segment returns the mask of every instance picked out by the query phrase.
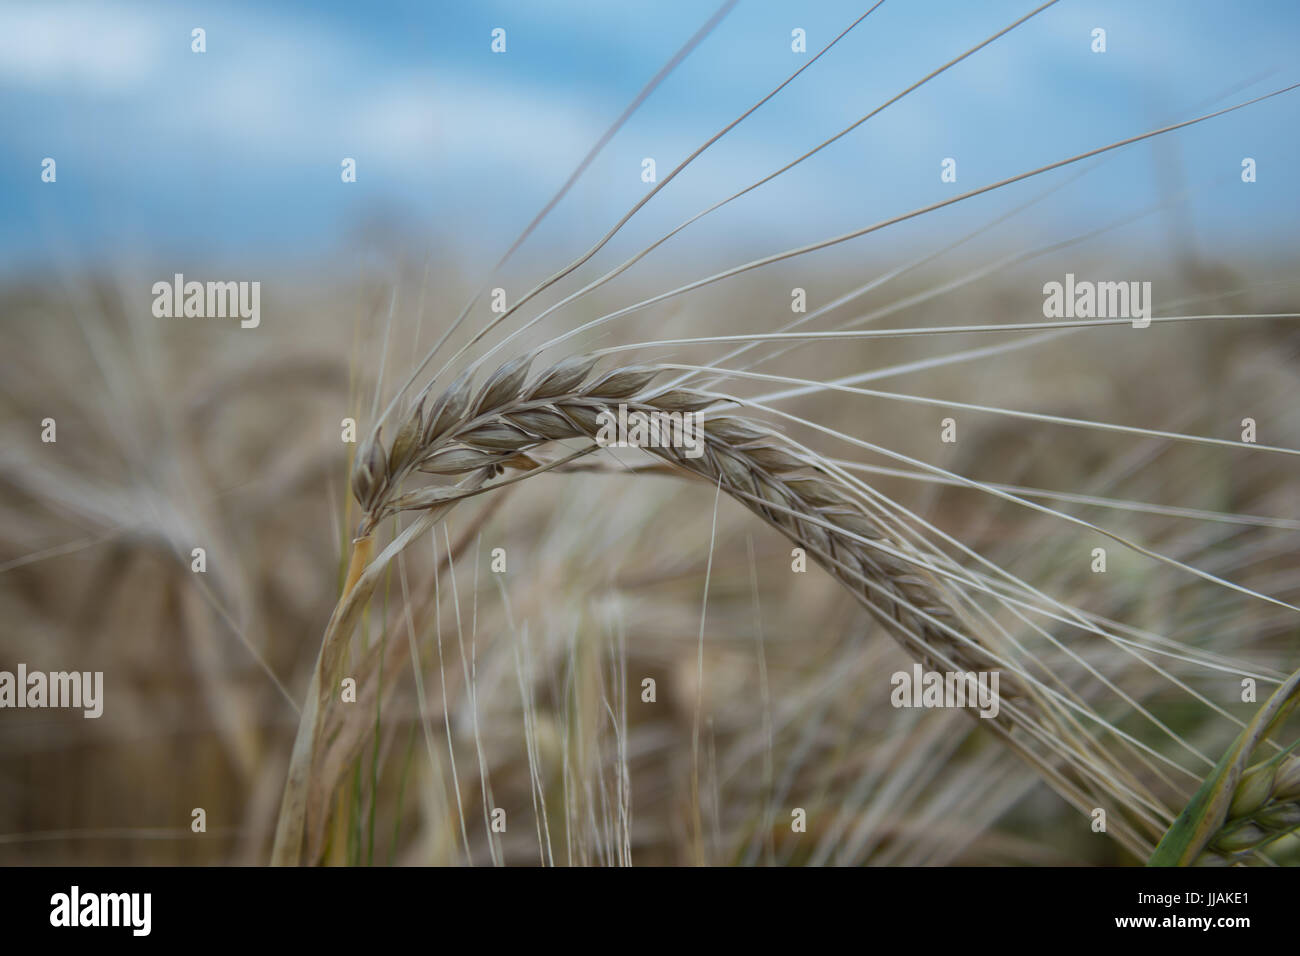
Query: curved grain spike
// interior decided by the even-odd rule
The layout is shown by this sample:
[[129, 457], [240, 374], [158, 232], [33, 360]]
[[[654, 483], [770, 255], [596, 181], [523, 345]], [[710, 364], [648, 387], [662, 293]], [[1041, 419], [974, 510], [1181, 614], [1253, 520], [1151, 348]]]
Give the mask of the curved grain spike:
[[[852, 497], [816, 455], [760, 423], [737, 417], [722, 417], [704, 422], [702, 454], [691, 458], [679, 447], [647, 448], [650, 453], [721, 488], [799, 545], [807, 547], [818, 562], [883, 619], [901, 625], [894, 635], [921, 658], [941, 653], [970, 671], [986, 668], [993, 655], [971, 650], [975, 637], [949, 631], [957, 617], [938, 581], [920, 566], [866, 542], [880, 541], [894, 553], [913, 550], [904, 542], [891, 540], [889, 532]], [[508, 363], [492, 377], [494, 382], [509, 382], [509, 387], [484, 388], [484, 394], [511, 395], [490, 419], [493, 409], [484, 407], [469, 432], [456, 429], [468, 420], [465, 379], [459, 379], [436, 405], [442, 418], [452, 409], [461, 408], [461, 421], [440, 427], [445, 435], [420, 449], [419, 470], [438, 475], [460, 475], [505, 462], [542, 441], [576, 437], [598, 438], [604, 415], [616, 415], [614, 401], [651, 409], [652, 396], [638, 394], [663, 368], [640, 365], [610, 372], [585, 388], [580, 384], [596, 361], [588, 356], [562, 360], [522, 394], [514, 394], [521, 362]], [[376, 503], [376, 515], [391, 512], [393, 500]], [[379, 496], [396, 500], [400, 489], [388, 487]], [[432, 503], [443, 500], [436, 490], [426, 495]], [[408, 505], [425, 499], [409, 496], [402, 500]]]
[[[820, 456], [760, 422], [729, 416], [703, 422], [700, 454], [689, 457], [684, 447], [649, 447], [645, 449], [678, 471], [715, 485], [788, 538], [849, 591], [913, 657], [935, 671], [993, 672], [1001, 676], [996, 698], [1008, 704], [994, 714], [980, 713], [1010, 747], [1044, 772], [1055, 787], [1067, 773], [1084, 779], [1088, 786], [1109, 793], [1113, 784], [1086, 761], [1099, 758], [1095, 752], [1062, 768], [1049, 748], [1046, 757], [1031, 746], [1035, 735], [1060, 725], [1061, 714], [1032, 681], [1028, 683], [1004, 664], [973, 617], [968, 619], [955, 591], [928, 569], [930, 557], [867, 509], [857, 487], [843, 478]], [[446, 476], [465, 475], [480, 491], [495, 467], [524, 467], [524, 474], [507, 481], [527, 480], [528, 470], [549, 470], [524, 453], [549, 440], [599, 437], [604, 415], [617, 415], [617, 403], [654, 411], [653, 399], [686, 407], [697, 398], [673, 398], [674, 392], [641, 392], [662, 368], [638, 367], [612, 372], [587, 388], [581, 385], [596, 360], [581, 356], [559, 363], [518, 395], [512, 382], [502, 404], [470, 417], [467, 379], [462, 376], [435, 405], [438, 426], [424, 431], [438, 435], [413, 453], [419, 471]], [[375, 483], [363, 468], [358, 489], [371, 479], [370, 524], [403, 508], [441, 516], [460, 495], [442, 486], [403, 491], [400, 473]], [[1285, 823], [1291, 810], [1270, 799], [1248, 819], [1251, 827]], [[985, 705], [971, 700], [965, 709], [973, 715]], [[518, 365], [507, 375], [498, 372], [497, 381], [517, 378]], [[1088, 746], [1086, 739], [1071, 738], [1073, 746]]]

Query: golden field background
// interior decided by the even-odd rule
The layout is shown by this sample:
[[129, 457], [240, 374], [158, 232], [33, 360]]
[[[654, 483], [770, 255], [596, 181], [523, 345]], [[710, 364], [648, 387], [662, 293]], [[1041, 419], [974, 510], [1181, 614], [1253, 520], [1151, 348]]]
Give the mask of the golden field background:
[[[620, 474], [546, 474], [459, 506], [434, 541], [418, 541], [373, 603], [351, 653], [361, 699], [331, 716], [332, 821], [319, 852], [331, 864], [444, 864], [493, 862], [484, 808], [507, 810], [498, 859], [508, 864], [1134, 864], [964, 713], [892, 709], [888, 676], [910, 660], [822, 570], [791, 573], [789, 543], [724, 497], [719, 504], [702, 645], [700, 619], [715, 504], [712, 487], [665, 477]], [[340, 441], [340, 420], [353, 415], [364, 436], [382, 363], [381, 405], [472, 292], [459, 273], [386, 249], [386, 277], [327, 283], [264, 280], [262, 328], [247, 331], [222, 320], [157, 320], [147, 310], [151, 271], [7, 287], [0, 296], [5, 325], [0, 482], [0, 666], [104, 671], [106, 712], [8, 711], [0, 715], [0, 862], [7, 864], [258, 864], [267, 860], [297, 716], [359, 516], [346, 488], [353, 446]], [[1266, 444], [1300, 448], [1293, 320], [1087, 329], [1040, 345], [868, 383], [869, 388], [1236, 440], [1248, 415]], [[1171, 507], [1295, 519], [1300, 489], [1290, 458], [840, 394], [795, 399], [787, 411], [978, 480]], [[1282, 674], [1300, 666], [1295, 615], [1147, 560], [1091, 532], [968, 489], [869, 475], [872, 484], [1000, 566], [1072, 605]], [[1298, 598], [1296, 531], [1047, 501], [1210, 572], [1290, 602]], [[859, 265], [808, 277], [780, 268], [635, 314], [587, 345], [770, 330], [790, 320], [789, 287], [807, 284], [814, 307], [886, 269], [865, 252]], [[1090, 268], [1065, 255], [905, 307], [877, 327], [1040, 320], [1042, 281]], [[1192, 312], [1294, 312], [1290, 274], [1178, 261], [1154, 268], [1158, 294]], [[1007, 341], [1012, 333], [807, 344], [758, 369], [818, 381]], [[1187, 739], [1216, 754], [1230, 741], [1165, 680], [1071, 638]], [[933, 264], [833, 314], [820, 327], [925, 293], [977, 266], [973, 260]], [[669, 285], [663, 274], [638, 289], [596, 293], [528, 335], [528, 345]], [[1236, 678], [1203, 670], [1195, 689], [1244, 719]], [[899, 464], [783, 423], [822, 454], [889, 467]], [[647, 352], [667, 361], [713, 361], [722, 345]], [[409, 646], [415, 637], [426, 706], [422, 724]], [[939, 419], [957, 418], [957, 444], [939, 443]], [[1105, 576], [1088, 571], [1094, 546], [1110, 553]], [[791, 808], [808, 810], [808, 833], [790, 833]], [[57, 419], [58, 443], [39, 441], [42, 418]], [[507, 549], [508, 572], [490, 573], [492, 548]], [[205, 547], [208, 572], [190, 571], [190, 549]], [[191, 833], [191, 811], [206, 810], [207, 833]], [[640, 701], [644, 677], [657, 681], [657, 702]], [[735, 381], [734, 394], [758, 394], [767, 383]], [[455, 561], [433, 576], [450, 542]]]

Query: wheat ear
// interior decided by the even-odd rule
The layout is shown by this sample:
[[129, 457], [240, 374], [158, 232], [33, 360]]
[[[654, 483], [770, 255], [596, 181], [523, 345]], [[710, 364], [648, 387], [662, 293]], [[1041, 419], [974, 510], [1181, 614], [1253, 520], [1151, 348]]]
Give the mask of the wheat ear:
[[[311, 770], [330, 688], [359, 614], [385, 567], [410, 541], [434, 525], [459, 500], [551, 468], [597, 449], [597, 444], [543, 466], [530, 452], [555, 440], [597, 437], [604, 413], [614, 414], [620, 404], [630, 412], [695, 413], [719, 404], [720, 397], [688, 389], [651, 386], [666, 366], [620, 367], [593, 378], [597, 357], [570, 357], [528, 380], [531, 355], [505, 362], [476, 389], [467, 371], [431, 403], [424, 394], [409, 410], [388, 449], [378, 431], [361, 447], [352, 476], [352, 490], [363, 511], [350, 582], [328, 625], [293, 754], [277, 832], [274, 863], [299, 863]], [[879, 516], [871, 513], [849, 483], [815, 453], [766, 426], [743, 418], [713, 415], [704, 424], [698, 458], [679, 447], [647, 447], [672, 470], [714, 484], [801, 547], [855, 596], [913, 656], [930, 666], [941, 662], [948, 671], [1000, 670], [999, 713], [987, 723], [1077, 806], [1083, 806], [1083, 792], [1051, 760], [1033, 752], [1011, 732], [1016, 727], [1063, 755], [1058, 735], [1074, 736], [1032, 686], [1010, 672], [966, 616], [956, 593], [933, 572], [926, 558]], [[385, 518], [401, 511], [416, 511], [419, 517], [361, 571], [355, 557], [371, 553], [373, 529]], [[404, 490], [405, 481], [417, 472], [461, 480], [456, 486], [440, 485]], [[522, 475], [491, 483], [508, 468]], [[1072, 770], [1087, 769], [1065, 755]]]
[[[428, 509], [465, 497], [466, 491], [434, 486], [401, 493], [401, 481], [413, 471], [443, 476], [480, 475], [485, 479], [508, 467], [531, 471], [541, 466], [527, 452], [550, 441], [597, 436], [605, 413], [616, 416], [619, 404], [632, 413], [694, 413], [718, 404], [718, 397], [687, 389], [654, 389], [650, 383], [666, 369], [655, 366], [624, 367], [591, 379], [596, 357], [579, 356], [562, 361], [527, 384], [529, 356], [505, 363], [475, 392], [465, 375], [426, 410], [421, 402], [411, 410], [386, 454], [379, 436], [363, 451], [353, 475], [353, 489], [364, 511], [363, 535], [382, 519], [398, 511]], [[939, 649], [968, 671], [988, 668], [996, 659], [982, 655], [962, 629], [952, 602], [932, 573], [898, 554], [908, 549], [857, 502], [837, 489], [844, 483], [821, 464], [819, 457], [762, 424], [736, 417], [711, 417], [702, 429], [702, 454], [690, 458], [683, 447], [658, 446], [646, 448], [675, 468], [715, 484], [802, 547], [893, 627], [893, 632], [910, 650], [930, 660]], [[1004, 686], [1004, 697], [1020, 696]]]
[[1248, 767], [1251, 756], [1300, 704], [1300, 670], [1292, 674], [1264, 703], [1166, 833], [1149, 860], [1149, 865], [1223, 865], [1244, 862], [1272, 841], [1300, 829], [1300, 760], [1290, 754], [1300, 741], [1270, 759]]
[[1300, 759], [1289, 755], [1283, 756], [1255, 766], [1244, 773], [1235, 793], [1225, 821], [1197, 860], [1197, 864], [1223, 864], [1241, 861], [1258, 849], [1300, 827]]

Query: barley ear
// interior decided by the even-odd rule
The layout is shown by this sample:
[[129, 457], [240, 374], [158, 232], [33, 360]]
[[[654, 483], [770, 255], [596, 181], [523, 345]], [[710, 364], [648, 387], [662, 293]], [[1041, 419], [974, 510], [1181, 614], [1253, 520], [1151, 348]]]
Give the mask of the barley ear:
[[[1252, 753], [1300, 702], [1300, 671], [1296, 672], [1263, 704], [1161, 840], [1149, 860], [1149, 866], [1176, 866], [1237, 862], [1252, 851], [1300, 825], [1297, 811], [1300, 785], [1296, 759], [1289, 756], [1246, 770]], [[1234, 808], [1245, 816], [1233, 815]]]

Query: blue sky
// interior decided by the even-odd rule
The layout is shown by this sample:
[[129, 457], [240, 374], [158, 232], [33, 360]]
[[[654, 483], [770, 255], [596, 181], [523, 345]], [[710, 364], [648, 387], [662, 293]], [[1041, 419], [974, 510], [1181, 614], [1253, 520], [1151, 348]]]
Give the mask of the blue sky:
[[[310, 262], [353, 251], [368, 223], [391, 224], [480, 265], [495, 260], [642, 86], [716, 8], [709, 2], [596, 2], [184, 3], [10, 2], [0, 3], [0, 251], [9, 275], [71, 261], [110, 264], [124, 256], [224, 263]], [[687, 257], [719, 250], [765, 252], [844, 231], [1095, 146], [1299, 81], [1300, 3], [1064, 0], [903, 100], [803, 165], [688, 230], [672, 248]], [[1209, 255], [1250, 256], [1296, 248], [1299, 91], [1171, 137], [1125, 150], [1052, 195], [999, 237], [1012, 247], [1073, 235], [1191, 189], [1179, 218], [1152, 217], [1121, 235], [1136, 245], [1167, 240], [1172, 225]], [[617, 250], [626, 251], [801, 154], [947, 60], [1037, 6], [1033, 1], [888, 0], [827, 56], [711, 150], [648, 206]], [[781, 3], [743, 0], [632, 118], [535, 238], [534, 255], [579, 251], [642, 194], [641, 160], [654, 156], [660, 175], [807, 60], [790, 52], [790, 30], [801, 27], [813, 52], [867, 8], [864, 2]], [[1057, 173], [900, 228], [891, 242], [931, 244], [956, 236], [1067, 177]], [[1244, 155], [1257, 159], [1259, 182], [1246, 187], [1237, 176]], [[341, 158], [357, 159], [358, 183], [340, 183]], [[40, 182], [40, 163], [47, 155], [57, 160], [57, 183]], [[957, 184], [939, 182], [944, 157], [957, 159]], [[1089, 51], [1092, 28], [1107, 29], [1107, 53]], [[190, 52], [190, 30], [207, 30], [207, 53]], [[488, 48], [494, 27], [508, 31], [504, 56]]]

